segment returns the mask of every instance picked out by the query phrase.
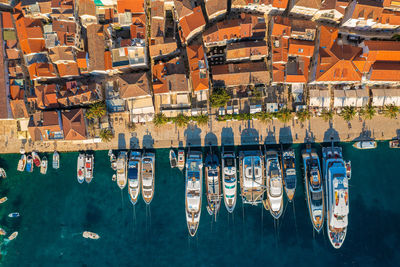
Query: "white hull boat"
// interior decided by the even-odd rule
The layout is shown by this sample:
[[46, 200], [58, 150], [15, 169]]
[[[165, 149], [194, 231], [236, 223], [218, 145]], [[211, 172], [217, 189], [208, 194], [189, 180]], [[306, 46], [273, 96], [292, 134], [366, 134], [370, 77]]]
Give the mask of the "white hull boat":
[[56, 151], [53, 152], [52, 165], [53, 169], [59, 169], [60, 165], [60, 157], [58, 152]]
[[127, 183], [127, 152], [125, 151], [121, 151], [118, 156], [117, 163], [117, 184], [118, 186], [121, 190], [124, 189]]
[[225, 207], [230, 214], [234, 211], [236, 205], [237, 193], [237, 176], [236, 157], [234, 152], [223, 151], [222, 156], [222, 171], [223, 191]]
[[202, 190], [202, 170], [203, 166], [202, 159], [202, 153], [198, 151], [190, 151], [187, 155], [186, 163], [185, 182], [185, 204], [187, 225], [190, 236], [195, 236], [199, 225], [201, 212]]
[[141, 187], [140, 185], [141, 179], [140, 174], [141, 176], [141, 161], [142, 159], [141, 152], [137, 151], [131, 151], [130, 154], [128, 164], [128, 190], [130, 198], [131, 203], [134, 205], [136, 204], [139, 196]]
[[48, 165], [48, 161], [46, 157], [47, 156], [44, 156], [41, 161], [40, 173], [45, 175], [47, 172]]
[[150, 204], [154, 196], [155, 184], [155, 154], [153, 153], [147, 152], [143, 154], [141, 166], [141, 177], [142, 195], [143, 199], [146, 204]]
[[24, 154], [22, 154], [20, 159], [18, 163], [17, 170], [18, 171], [23, 172], [25, 169], [27, 158], [28, 157]]
[[85, 180], [88, 184], [89, 183], [91, 182], [93, 178], [94, 162], [94, 155], [90, 154], [86, 154], [85, 159]]
[[177, 164], [178, 169], [182, 171], [184, 169], [185, 165], [185, 151], [183, 149], [179, 149], [178, 151]]
[[267, 180], [266, 183], [267, 192], [268, 200], [267, 198], [269, 210], [274, 219], [278, 219], [282, 215], [283, 207], [283, 185], [281, 169], [277, 151], [273, 150], [268, 150], [265, 154]]
[[83, 183], [85, 179], [85, 154], [80, 153], [77, 160], [77, 178], [79, 183]]

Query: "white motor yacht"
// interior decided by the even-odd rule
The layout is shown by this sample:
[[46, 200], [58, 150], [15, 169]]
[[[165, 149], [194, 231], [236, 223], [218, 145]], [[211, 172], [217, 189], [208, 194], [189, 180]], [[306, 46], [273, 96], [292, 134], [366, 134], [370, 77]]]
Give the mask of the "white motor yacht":
[[187, 155], [186, 161], [185, 184], [185, 199], [186, 217], [188, 230], [190, 235], [193, 236], [196, 234], [199, 225], [201, 212], [202, 190], [202, 170], [203, 166], [202, 159], [202, 153], [198, 151], [190, 151]]
[[277, 150], [270, 150], [265, 152], [265, 159], [267, 179], [266, 183], [267, 185], [268, 206], [271, 214], [275, 219], [279, 219], [282, 213], [283, 209], [283, 185], [281, 169]]
[[237, 195], [237, 178], [236, 157], [234, 151], [227, 151], [223, 150], [222, 157], [222, 174], [223, 188], [224, 200], [225, 206], [229, 213], [231, 213], [235, 210]]

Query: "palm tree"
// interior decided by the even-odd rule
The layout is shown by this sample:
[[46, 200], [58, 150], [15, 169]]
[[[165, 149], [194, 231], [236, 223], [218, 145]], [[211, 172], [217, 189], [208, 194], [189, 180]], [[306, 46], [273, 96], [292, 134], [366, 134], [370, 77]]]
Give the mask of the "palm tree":
[[261, 112], [254, 114], [254, 117], [258, 119], [260, 119], [260, 121], [264, 123], [268, 123], [272, 121], [273, 117], [273, 114], [269, 112]]
[[111, 140], [114, 136], [113, 132], [109, 129], [102, 129], [100, 132], [100, 137], [103, 143], [104, 142], [110, 142]]
[[86, 113], [86, 117], [89, 119], [101, 118], [106, 115], [106, 106], [104, 102], [96, 102], [90, 106]]
[[396, 106], [392, 104], [385, 106], [384, 115], [385, 116], [392, 119], [396, 118], [398, 114], [399, 110], [400, 109]]
[[324, 108], [321, 113], [321, 116], [325, 122], [331, 121], [333, 118], [333, 112], [330, 110]]
[[167, 123], [168, 121], [167, 117], [163, 113], [159, 113], [154, 116], [153, 121], [154, 125], [158, 127]]
[[298, 119], [301, 123], [303, 123], [307, 120], [310, 119], [311, 115], [308, 109], [303, 109], [301, 110], [297, 112], [296, 111], [296, 115]]
[[345, 107], [342, 112], [341, 115], [343, 119], [347, 122], [349, 122], [355, 117], [356, 113], [355, 109], [353, 108], [355, 107]]
[[363, 109], [360, 110], [360, 114], [364, 119], [365, 120], [371, 120], [374, 116], [376, 113], [376, 111], [374, 107], [370, 105], [365, 106]]
[[187, 125], [189, 121], [189, 118], [188, 117], [181, 113], [182, 114], [180, 114], [176, 117], [174, 119], [175, 124], [179, 127], [183, 127]]
[[292, 118], [292, 114], [290, 110], [286, 108], [284, 108], [280, 110], [276, 113], [276, 116], [278, 119], [280, 121], [284, 123], [285, 123], [289, 122]]
[[193, 120], [196, 121], [199, 126], [203, 125], [207, 125], [208, 123], [209, 117], [207, 115], [203, 114], [200, 114], [202, 115], [192, 117]]

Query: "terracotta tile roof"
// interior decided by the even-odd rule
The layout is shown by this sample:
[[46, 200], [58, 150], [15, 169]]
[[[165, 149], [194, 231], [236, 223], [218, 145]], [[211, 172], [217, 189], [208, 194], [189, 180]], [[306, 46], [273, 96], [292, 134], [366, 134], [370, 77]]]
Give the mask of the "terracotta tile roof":
[[120, 95], [121, 98], [124, 99], [134, 98], [144, 96], [151, 96], [151, 93], [148, 79], [146, 73], [132, 73], [128, 74], [123, 74], [116, 78], [119, 85]]
[[140, 14], [142, 15], [133, 15], [132, 20], [132, 25], [130, 26], [131, 30], [131, 36], [132, 40], [134, 38], [145, 39], [146, 30], [145, 23], [146, 19], [146, 15], [144, 14]]
[[79, 76], [79, 72], [77, 63], [75, 62], [69, 62], [65, 63], [58, 63], [57, 66], [58, 72], [60, 77], [64, 77]]
[[143, 13], [144, 15], [144, 0], [134, 0], [136, 1], [128, 0], [117, 0], [117, 12], [120, 13], [128, 12], [135, 13]]
[[14, 27], [12, 19], [12, 17], [11, 13], [6, 12], [2, 12], [1, 14], [2, 24], [2, 28], [4, 29], [11, 28], [13, 29]]
[[93, 0], [75, 0], [79, 2], [77, 3], [78, 11], [79, 16], [88, 15], [92, 16], [96, 16], [96, 8], [95, 4]]
[[370, 79], [372, 81], [400, 81], [400, 62], [396, 61], [395, 62], [391, 61], [378, 61], [373, 64], [371, 68], [371, 72]]
[[227, 12], [227, 0], [205, 0], [205, 6], [208, 18], [209, 17], [213, 17], [211, 16], [215, 15], [219, 13], [222, 14]]
[[195, 4], [194, 1], [190, 0], [174, 0], [174, 7], [177, 13], [178, 17], [179, 20], [193, 12], [194, 4]]
[[87, 54], [88, 53], [79, 51], [79, 52], [76, 53], [76, 59], [80, 73], [87, 73], [88, 71], [87, 61], [86, 56]]
[[37, 53], [45, 51], [45, 40], [43, 39], [20, 39], [20, 43], [21, 49], [25, 55], [27, 55], [33, 53]]
[[268, 47], [265, 41], [261, 41], [251, 41], [243, 42], [231, 43], [227, 44], [226, 56], [226, 60], [244, 58], [249, 58], [253, 56], [258, 56], [262, 57], [267, 56], [268, 52]]
[[63, 126], [64, 138], [66, 140], [82, 140], [86, 139], [86, 126], [84, 116], [83, 109], [73, 109], [71, 110], [62, 112], [62, 122]]
[[[155, 1], [151, 1], [151, 38], [155, 38], [155, 44], [162, 42], [165, 35], [165, 19], [164, 2], [162, 1], [157, 0]], [[162, 37], [158, 39], [157, 38], [157, 37]]]
[[319, 9], [321, 5], [321, 2], [324, 2], [320, 0], [311, 0], [313, 1], [305, 0], [294, 0], [294, 1], [293, 5], [296, 6], [304, 7], [306, 8]]
[[31, 79], [44, 78], [55, 78], [56, 76], [53, 65], [48, 63], [34, 63], [28, 66], [28, 68], [29, 74]]
[[29, 116], [24, 100], [20, 99], [16, 99], [18, 100], [11, 100], [10, 103], [12, 114], [14, 119], [24, 118], [28, 118]]
[[225, 86], [235, 86], [253, 84], [267, 84], [269, 81], [269, 73], [264, 62], [252, 62], [250, 63], [228, 64], [221, 65], [217, 65], [212, 67], [212, 74], [214, 83], [221, 84]]
[[354, 19], [358, 19], [363, 18], [364, 20], [371, 19], [374, 21], [378, 21], [383, 11], [383, 3], [378, 1], [368, 0], [358, 0], [356, 4], [353, 12], [351, 17]]
[[285, 69], [286, 65], [281, 63], [274, 63], [272, 64], [273, 70], [273, 75], [272, 73], [273, 82], [280, 83], [286, 82], [285, 81]]
[[87, 27], [88, 50], [89, 54], [89, 72], [96, 71], [106, 71], [105, 62], [105, 46], [104, 39], [103, 26], [95, 24], [92, 24]]
[[368, 40], [364, 41], [364, 42], [366, 46], [367, 46], [369, 51], [366, 56], [368, 61], [375, 61], [379, 60], [384, 61], [400, 61], [400, 42], [394, 41], [374, 41]]
[[152, 45], [149, 46], [150, 54], [151, 57], [155, 57], [163, 55], [167, 55], [171, 53], [172, 53], [178, 49], [177, 44], [174, 40], [171, 40], [170, 42]]
[[6, 49], [6, 55], [8, 59], [18, 59], [20, 58], [19, 54], [19, 50], [15, 49]]
[[314, 50], [314, 42], [300, 40], [290, 39], [289, 42], [289, 48], [288, 55], [295, 55], [300, 56], [307, 57], [309, 58], [313, 56]]
[[57, 47], [50, 48], [49, 51], [49, 56], [52, 62], [63, 61], [75, 61], [74, 55], [72, 47], [60, 46], [55, 46]]
[[175, 58], [165, 63], [161, 62], [154, 65], [152, 70], [153, 88], [154, 94], [160, 94], [172, 92], [189, 92], [188, 85], [185, 73], [185, 67], [183, 61], [179, 58]]
[[200, 6], [193, 8], [193, 13], [190, 13], [192, 14], [186, 16], [180, 20], [179, 24], [181, 28], [180, 34], [182, 39], [186, 42], [190, 34], [194, 31], [201, 27], [204, 27], [206, 23]]

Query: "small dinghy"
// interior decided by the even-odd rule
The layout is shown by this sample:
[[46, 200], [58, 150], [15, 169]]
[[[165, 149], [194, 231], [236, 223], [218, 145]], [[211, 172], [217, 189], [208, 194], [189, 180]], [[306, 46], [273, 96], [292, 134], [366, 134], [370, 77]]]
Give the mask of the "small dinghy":
[[101, 237], [97, 234], [92, 232], [86, 231], [84, 231], [82, 235], [85, 238], [92, 239], [96, 240], [100, 238]]
[[40, 173], [45, 175], [47, 173], [48, 161], [45, 155], [42, 159], [41, 163], [40, 172]]
[[173, 168], [177, 167], [177, 158], [175, 153], [173, 149], [170, 149], [169, 156], [170, 164], [171, 168]]
[[9, 199], [6, 197], [4, 197], [0, 199], [0, 204], [1, 204], [7, 201]]
[[18, 232], [16, 231], [17, 232], [13, 232], [8, 238], [9, 242], [10, 241], [14, 239], [18, 236]]
[[18, 163], [17, 171], [21, 171], [21, 172], [25, 170], [26, 162], [26, 160], [27, 158], [25, 154], [22, 154], [20, 159]]
[[59, 157], [59, 153], [56, 151], [54, 151], [52, 161], [52, 165], [53, 169], [59, 169], [60, 165]]
[[6, 236], [6, 233], [4, 229], [0, 228], [0, 235], [4, 236], [5, 234]]
[[346, 171], [346, 175], [349, 181], [351, 178], [351, 173], [352, 175], [351, 170], [351, 161], [347, 160], [349, 161], [345, 161]]
[[33, 159], [31, 155], [28, 155], [27, 158], [26, 167], [26, 171], [29, 172], [33, 172], [34, 165], [33, 164]]
[[115, 182], [117, 178], [115, 173], [114, 175], [113, 173], [112, 180], [114, 182]]
[[20, 216], [21, 215], [17, 212], [13, 212], [15, 213], [11, 213], [7, 216], [11, 218], [16, 218]]
[[33, 162], [36, 167], [40, 167], [41, 163], [41, 161], [39, 156], [34, 150], [32, 153]]
[[2, 168], [0, 168], [0, 178], [4, 178], [3, 179], [7, 178], [7, 176], [5, 170]]

